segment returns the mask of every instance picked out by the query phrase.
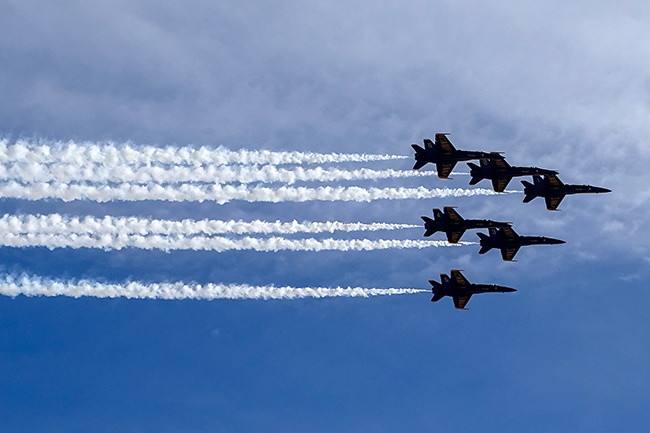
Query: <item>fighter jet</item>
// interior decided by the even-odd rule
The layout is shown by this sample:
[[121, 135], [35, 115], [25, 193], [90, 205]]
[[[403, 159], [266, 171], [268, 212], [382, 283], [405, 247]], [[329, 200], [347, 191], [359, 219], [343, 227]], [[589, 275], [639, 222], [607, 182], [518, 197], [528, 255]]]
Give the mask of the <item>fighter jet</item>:
[[551, 238], [531, 236], [520, 236], [510, 227], [504, 228], [489, 228], [489, 236], [482, 233], [477, 233], [480, 239], [481, 249], [478, 254], [484, 254], [493, 248], [500, 249], [504, 261], [512, 261], [517, 252], [521, 246], [543, 244], [547, 245], [558, 244], [564, 244], [566, 241]]
[[467, 163], [471, 170], [471, 177], [470, 185], [474, 185], [485, 179], [491, 179], [494, 191], [497, 192], [503, 192], [513, 177], [518, 176], [539, 175], [543, 174], [552, 175], [557, 175], [557, 171], [542, 169], [535, 167], [513, 167], [508, 164], [504, 158], [495, 158], [491, 159], [480, 159], [480, 167], [473, 163]]
[[432, 286], [433, 297], [431, 301], [436, 302], [445, 296], [449, 296], [453, 298], [454, 304], [456, 309], [464, 309], [473, 294], [488, 293], [497, 293], [514, 292], [517, 290], [507, 287], [490, 284], [471, 284], [463, 275], [460, 270], [451, 270], [451, 278], [446, 274], [440, 274], [441, 283], [430, 279], [429, 282]]
[[604, 188], [587, 185], [565, 185], [555, 174], [546, 174], [543, 179], [537, 175], [533, 176], [534, 184], [525, 181], [521, 181], [525, 188], [524, 192], [525, 194], [524, 203], [528, 203], [538, 196], [545, 198], [546, 204], [548, 210], [557, 210], [558, 206], [564, 197], [569, 194], [590, 193], [607, 193], [612, 191]]
[[497, 222], [489, 220], [465, 220], [455, 211], [453, 207], [444, 207], [444, 215], [439, 209], [435, 208], [433, 210], [435, 221], [425, 216], [420, 217], [425, 221], [425, 238], [430, 236], [438, 231], [445, 231], [449, 243], [457, 243], [467, 229], [478, 229], [494, 227], [509, 227], [509, 223], [503, 222]]
[[415, 158], [416, 162], [413, 169], [419, 169], [430, 162], [436, 164], [437, 168], [438, 177], [447, 179], [457, 162], [485, 158], [491, 159], [498, 158], [503, 158], [497, 153], [489, 153], [477, 151], [464, 151], [455, 149], [455, 148], [446, 136], [448, 133], [437, 133], [435, 136], [435, 144], [429, 139], [424, 139], [425, 149], [416, 144], [411, 145], [415, 151]]

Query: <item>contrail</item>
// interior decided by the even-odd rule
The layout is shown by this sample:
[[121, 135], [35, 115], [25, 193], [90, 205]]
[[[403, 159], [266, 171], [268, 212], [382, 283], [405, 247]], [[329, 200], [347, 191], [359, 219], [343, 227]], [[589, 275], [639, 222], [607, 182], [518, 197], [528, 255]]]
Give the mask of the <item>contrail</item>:
[[64, 296], [75, 297], [90, 296], [100, 298], [110, 298], [123, 297], [131, 299], [165, 299], [169, 300], [192, 299], [203, 300], [226, 299], [297, 299], [309, 297], [319, 298], [330, 297], [366, 297], [382, 295], [393, 295], [419, 293], [429, 291], [415, 288], [391, 288], [381, 289], [377, 288], [343, 287], [328, 288], [318, 287], [288, 287], [210, 284], [198, 284], [170, 283], [148, 284], [133, 282], [122, 284], [105, 284], [89, 280], [69, 281], [54, 280], [25, 275], [15, 276], [3, 274], [0, 278], [0, 294], [14, 297], [19, 295], [32, 296]]
[[46, 247], [50, 249], [61, 248], [98, 248], [106, 250], [118, 250], [129, 247], [151, 250], [156, 249], [167, 251], [178, 250], [214, 251], [221, 252], [231, 250], [251, 250], [263, 252], [273, 252], [282, 250], [299, 251], [310, 251], [314, 252], [334, 250], [341, 251], [365, 251], [391, 249], [418, 248], [470, 245], [475, 243], [467, 242], [452, 244], [445, 241], [419, 240], [404, 240], [384, 239], [380, 240], [354, 239], [345, 240], [328, 238], [322, 240], [311, 238], [294, 240], [281, 237], [259, 238], [246, 237], [239, 239], [233, 239], [222, 237], [192, 236], [194, 237], [156, 235], [144, 236], [135, 234], [131, 235], [124, 234], [114, 235], [67, 234], [69, 235], [33, 233], [24, 234], [0, 233], [0, 245], [14, 247]]
[[[271, 202], [275, 203], [290, 201], [294, 202], [317, 201], [348, 201], [367, 202], [380, 199], [388, 199], [393, 200], [452, 197], [501, 194], [488, 189], [437, 188], [429, 189], [423, 187], [413, 188], [373, 188], [351, 187], [322, 187], [316, 188], [294, 187], [283, 187], [275, 189], [265, 188], [248, 188], [244, 186], [218, 185], [138, 185], [123, 183], [116, 186], [97, 186], [81, 184], [49, 183], [37, 183], [30, 185], [22, 185], [14, 182], [0, 184], [0, 197], [36, 200], [47, 198], [55, 198], [67, 201], [87, 199], [99, 202], [106, 202], [115, 200], [128, 201], [153, 200], [176, 201], [214, 201], [221, 205], [233, 200], [243, 200], [249, 202]], [[505, 191], [519, 193], [520, 191]]]
[[341, 231], [347, 232], [362, 231], [395, 230], [421, 227], [421, 225], [388, 223], [363, 223], [359, 222], [347, 223], [335, 221], [321, 222], [306, 222], [300, 223], [295, 220], [288, 222], [270, 222], [258, 220], [247, 222], [239, 220], [195, 220], [185, 219], [180, 221], [127, 217], [106, 216], [102, 218], [87, 216], [82, 218], [65, 216], [60, 214], [40, 215], [12, 215], [6, 214], [0, 218], [0, 233], [17, 235], [24, 234], [53, 234], [66, 235], [77, 234], [110, 235], [114, 236], [136, 234], [144, 236], [151, 235], [181, 235], [188, 236], [201, 234], [205, 235], [226, 234], [266, 234], [277, 233], [284, 234], [307, 233], [317, 233]]
[[72, 164], [80, 166], [90, 163], [110, 166], [128, 164], [138, 164], [147, 165], [155, 163], [181, 165], [194, 165], [263, 164], [279, 165], [284, 164], [359, 162], [405, 159], [410, 156], [398, 155], [349, 154], [334, 153], [326, 154], [291, 151], [286, 152], [238, 150], [232, 151], [220, 146], [215, 149], [203, 147], [197, 149], [190, 147], [170, 147], [138, 146], [130, 143], [119, 145], [112, 143], [101, 145], [88, 142], [76, 143], [72, 141], [64, 142], [35, 141], [19, 140], [11, 145], [8, 139], [0, 139], [0, 163], [4, 164], [16, 162], [57, 163]]
[[[241, 184], [282, 182], [288, 184], [292, 184], [298, 181], [316, 181], [323, 182], [361, 180], [370, 180], [437, 176], [436, 171], [397, 170], [375, 170], [366, 168], [351, 170], [317, 168], [313, 169], [306, 169], [299, 167], [292, 169], [281, 169], [273, 165], [257, 166], [198, 166], [194, 167], [182, 166], [160, 167], [151, 165], [139, 167], [124, 165], [107, 166], [99, 164], [87, 164], [82, 166], [73, 164], [46, 164], [30, 162], [17, 164], [0, 164], [0, 181], [15, 181], [23, 184], [48, 182], [71, 183], [77, 182], [106, 183], [119, 183], [128, 182], [138, 184], [156, 183], [160, 184], [175, 183], [202, 183], [223, 184], [236, 182]], [[468, 175], [468, 173], [455, 172], [451, 175]]]

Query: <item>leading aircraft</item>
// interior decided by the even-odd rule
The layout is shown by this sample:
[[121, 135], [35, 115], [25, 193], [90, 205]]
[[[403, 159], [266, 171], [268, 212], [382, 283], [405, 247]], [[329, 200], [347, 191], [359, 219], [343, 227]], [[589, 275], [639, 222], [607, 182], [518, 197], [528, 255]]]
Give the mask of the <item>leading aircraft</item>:
[[420, 217], [425, 221], [425, 232], [424, 236], [428, 237], [440, 230], [445, 232], [449, 243], [457, 243], [467, 229], [478, 229], [494, 227], [509, 227], [511, 223], [503, 222], [497, 222], [489, 220], [478, 220], [464, 219], [455, 211], [453, 207], [443, 207], [444, 213], [435, 207], [433, 210], [435, 221], [425, 216]]
[[415, 158], [416, 162], [413, 169], [419, 169], [428, 163], [432, 163], [436, 164], [438, 177], [447, 179], [457, 162], [485, 158], [491, 159], [503, 157], [497, 153], [489, 153], [477, 151], [469, 151], [457, 150], [446, 136], [446, 133], [435, 133], [435, 143], [428, 139], [424, 139], [425, 149], [416, 144], [411, 145], [415, 151]]
[[517, 252], [521, 246], [545, 244], [545, 245], [560, 244], [564, 244], [565, 241], [551, 238], [534, 236], [520, 236], [510, 227], [504, 228], [489, 228], [489, 236], [482, 233], [477, 233], [480, 239], [481, 249], [478, 254], [484, 254], [493, 248], [500, 249], [504, 261], [512, 261]]
[[467, 163], [471, 170], [470, 172], [471, 176], [470, 185], [475, 185], [484, 179], [489, 179], [492, 181], [494, 192], [503, 192], [513, 177], [517, 176], [540, 175], [544, 174], [551, 175], [557, 175], [557, 171], [538, 168], [536, 167], [514, 167], [509, 165], [504, 158], [484, 159], [480, 159], [480, 166], [473, 163]]
[[533, 176], [534, 184], [523, 181], [525, 197], [523, 202], [527, 203], [539, 196], [545, 198], [546, 204], [548, 210], [556, 210], [563, 198], [569, 194], [592, 193], [607, 193], [612, 191], [609, 189], [587, 185], [565, 185], [556, 175], [548, 174], [543, 177], [539, 176]]
[[451, 278], [446, 274], [440, 274], [441, 282], [439, 283], [433, 280], [428, 280], [432, 287], [433, 297], [430, 302], [436, 302], [445, 296], [449, 296], [453, 298], [454, 304], [456, 309], [464, 309], [473, 294], [488, 293], [496, 293], [515, 292], [517, 289], [491, 284], [471, 284], [464, 276], [460, 270], [451, 270]]

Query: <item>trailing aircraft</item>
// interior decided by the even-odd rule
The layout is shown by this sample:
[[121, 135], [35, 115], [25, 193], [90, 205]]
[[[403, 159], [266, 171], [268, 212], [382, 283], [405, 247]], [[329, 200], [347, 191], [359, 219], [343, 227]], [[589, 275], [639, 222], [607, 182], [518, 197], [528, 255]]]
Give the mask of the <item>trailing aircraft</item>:
[[556, 175], [548, 174], [543, 177], [537, 175], [533, 176], [534, 184], [525, 181], [521, 181], [525, 188], [524, 190], [525, 196], [523, 202], [527, 203], [539, 196], [545, 198], [547, 210], [556, 210], [565, 195], [587, 193], [607, 193], [612, 191], [609, 189], [587, 185], [565, 185]]
[[411, 145], [415, 151], [415, 158], [416, 162], [413, 169], [419, 169], [428, 163], [432, 163], [436, 164], [438, 177], [447, 179], [457, 162], [485, 158], [491, 159], [503, 157], [497, 153], [489, 153], [477, 151], [469, 151], [457, 150], [452, 144], [446, 136], [448, 133], [435, 133], [435, 143], [428, 139], [423, 139], [425, 148], [415, 144]]
[[455, 211], [453, 207], [444, 207], [444, 214], [437, 208], [433, 209], [434, 220], [425, 216], [420, 217], [425, 221], [425, 232], [424, 236], [428, 237], [440, 230], [445, 232], [449, 243], [457, 243], [467, 229], [478, 229], [494, 227], [509, 227], [511, 224], [504, 222], [497, 222], [489, 220], [480, 220], [464, 219]]
[[452, 297], [456, 309], [464, 309], [473, 294], [488, 293], [496, 293], [515, 292], [517, 289], [491, 284], [471, 284], [464, 276], [460, 270], [451, 270], [451, 278], [446, 274], [440, 274], [441, 282], [439, 283], [433, 280], [428, 280], [432, 287], [433, 297], [430, 302], [436, 302], [445, 296]]
[[489, 228], [489, 236], [482, 233], [477, 233], [480, 239], [481, 248], [478, 254], [484, 254], [493, 248], [500, 249], [502, 257], [504, 261], [512, 261], [517, 252], [521, 246], [534, 245], [541, 245], [564, 244], [566, 241], [551, 238], [534, 236], [520, 236], [510, 227], [504, 228]]
[[503, 192], [512, 178], [517, 176], [540, 175], [542, 174], [555, 175], [559, 173], [557, 171], [542, 169], [535, 167], [514, 167], [509, 165], [504, 158], [495, 158], [491, 159], [480, 159], [480, 166], [473, 163], [467, 163], [471, 170], [471, 176], [470, 185], [475, 185], [484, 179], [491, 179], [494, 191], [497, 192]]

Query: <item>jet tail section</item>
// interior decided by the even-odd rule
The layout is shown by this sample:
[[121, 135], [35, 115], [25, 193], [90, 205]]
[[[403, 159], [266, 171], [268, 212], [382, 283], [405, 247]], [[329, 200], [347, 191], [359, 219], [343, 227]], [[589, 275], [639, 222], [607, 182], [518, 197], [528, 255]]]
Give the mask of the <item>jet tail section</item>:
[[437, 232], [437, 230], [431, 227], [435, 226], [435, 222], [431, 219], [427, 217], [423, 216], [421, 217], [425, 222], [425, 227], [426, 231], [424, 235], [424, 237], [428, 237]]
[[[481, 249], [478, 254], [484, 254], [491, 250], [493, 248], [490, 246], [486, 245], [482, 245]], [[490, 238], [490, 237], [486, 235], [483, 233], [476, 233], [479, 237], [481, 242], [488, 242]]]
[[473, 163], [467, 163], [467, 164], [470, 168], [470, 173], [472, 177], [469, 184], [474, 185], [480, 182], [484, 177], [480, 175], [481, 171], [480, 167]]
[[482, 246], [479, 252], [479, 254], [484, 254], [491, 250], [493, 248], [489, 246]]
[[412, 144], [412, 147], [416, 153], [415, 157], [416, 161], [415, 165], [414, 165], [413, 169], [417, 170], [421, 168], [425, 165], [427, 164], [427, 162], [425, 158], [419, 159], [419, 157], [424, 155], [423, 154], [425, 153], [425, 149], [420, 146], [416, 144]]
[[432, 299], [431, 298], [431, 302], [436, 302], [443, 298], [445, 295], [438, 293], [434, 293], [434, 295]]

